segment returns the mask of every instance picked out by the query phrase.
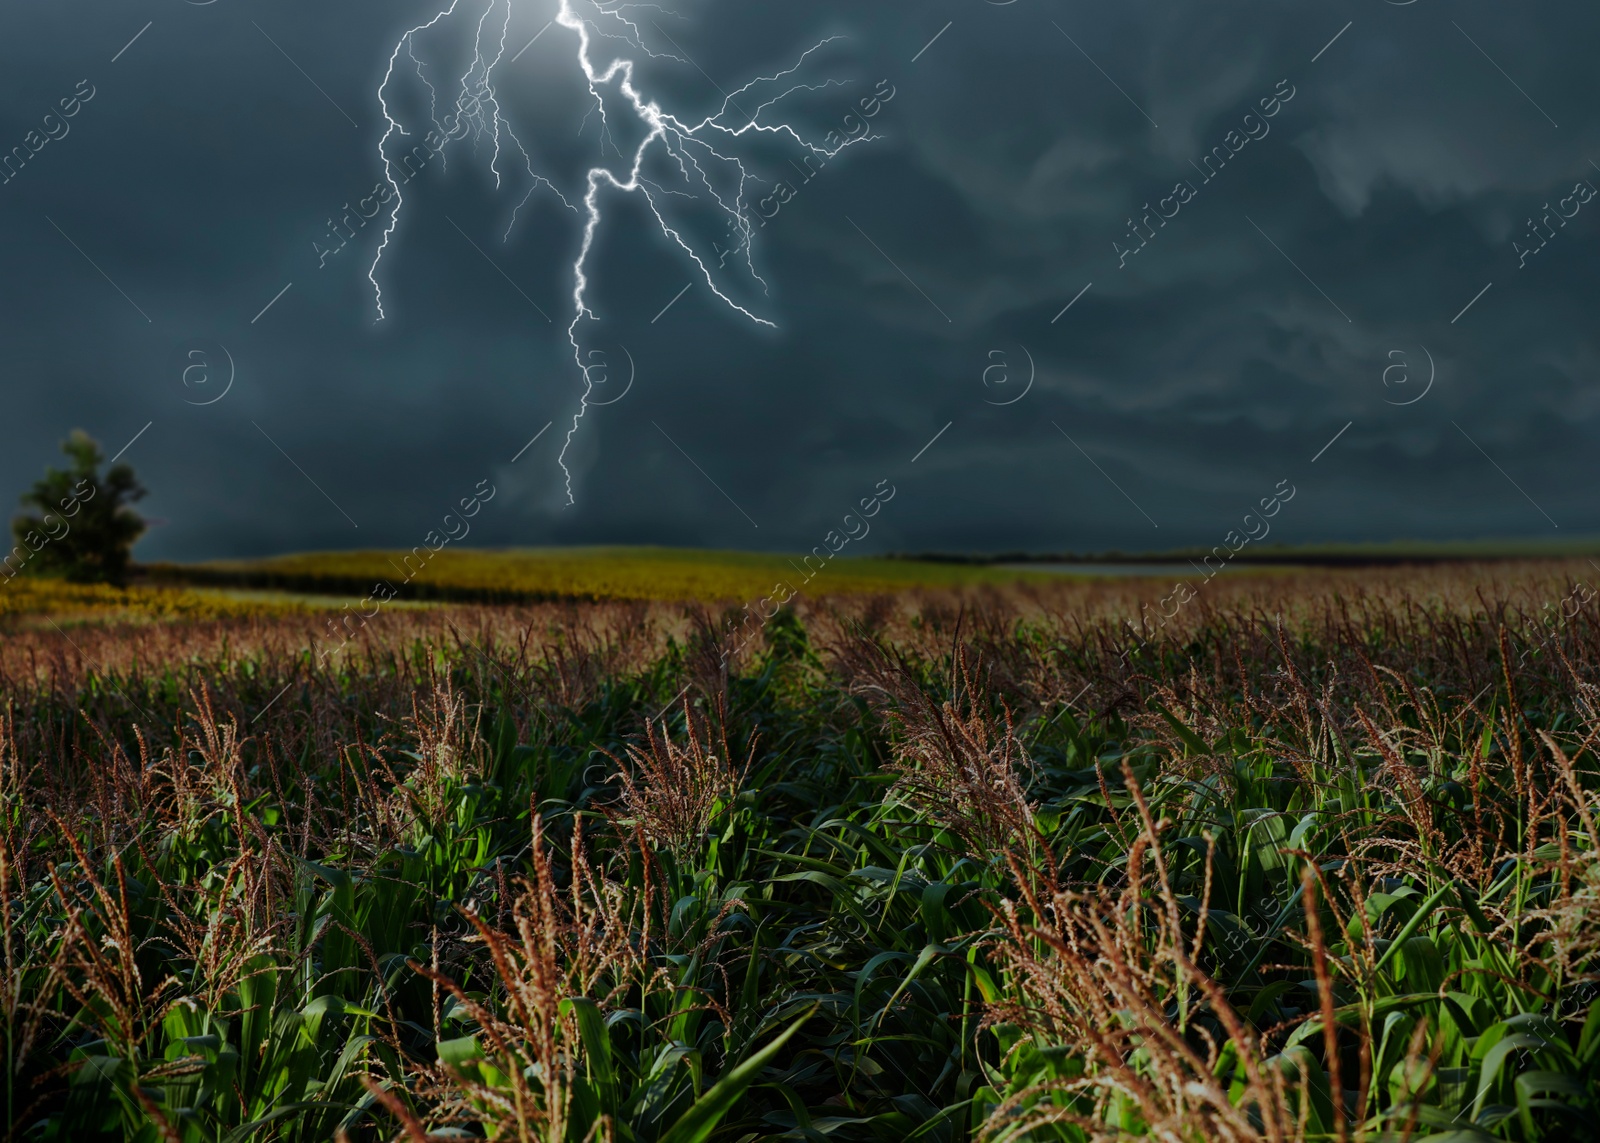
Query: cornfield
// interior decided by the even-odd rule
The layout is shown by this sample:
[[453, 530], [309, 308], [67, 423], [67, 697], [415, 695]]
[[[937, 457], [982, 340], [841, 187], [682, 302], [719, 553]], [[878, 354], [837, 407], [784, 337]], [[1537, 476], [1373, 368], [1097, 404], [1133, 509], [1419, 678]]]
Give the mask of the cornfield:
[[1031, 586], [796, 601], [745, 642], [717, 610], [660, 603], [443, 608], [386, 614], [337, 654], [319, 655], [315, 620], [291, 615], [11, 632], [0, 644], [0, 1009], [9, 1136], [21, 1140], [255, 1141], [484, 1139], [672, 1143], [707, 1140], [1558, 1140], [1591, 1137], [1600, 1089], [1600, 620], [1585, 607], [1563, 610], [1581, 567], [1535, 565], [1222, 579], [1156, 630], [1131, 584]]

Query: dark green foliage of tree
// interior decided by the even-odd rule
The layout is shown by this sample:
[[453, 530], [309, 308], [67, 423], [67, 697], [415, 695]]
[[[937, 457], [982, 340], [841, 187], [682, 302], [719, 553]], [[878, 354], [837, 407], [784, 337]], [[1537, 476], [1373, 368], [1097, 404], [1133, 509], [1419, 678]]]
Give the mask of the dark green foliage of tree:
[[124, 586], [132, 548], [146, 529], [146, 522], [131, 506], [146, 494], [129, 464], [114, 464], [102, 478], [98, 472], [104, 458], [98, 443], [82, 430], [74, 430], [61, 446], [71, 463], [67, 470], [52, 468], [20, 499], [25, 508], [33, 510], [13, 518], [12, 530], [17, 543], [9, 562], [29, 562], [33, 571], [62, 575], [69, 581], [82, 583], [103, 582]]

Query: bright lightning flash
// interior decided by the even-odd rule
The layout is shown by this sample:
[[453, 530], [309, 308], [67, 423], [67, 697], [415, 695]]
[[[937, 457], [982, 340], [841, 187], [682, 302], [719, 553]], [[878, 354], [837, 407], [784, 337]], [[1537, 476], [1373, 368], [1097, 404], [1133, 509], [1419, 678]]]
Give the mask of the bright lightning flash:
[[[398, 222], [402, 197], [390, 140], [412, 136], [389, 102], [388, 92], [402, 51], [409, 57], [424, 88], [441, 159], [451, 143], [470, 136], [474, 145], [487, 138], [494, 144], [489, 168], [499, 189], [503, 143], [520, 155], [528, 180], [526, 193], [512, 212], [507, 238], [522, 206], [542, 187], [583, 220], [581, 239], [572, 267], [572, 318], [566, 333], [585, 386], [558, 460], [564, 477], [568, 504], [574, 503], [571, 474], [564, 461], [592, 393], [580, 332], [585, 321], [599, 321], [589, 304], [588, 261], [604, 219], [603, 190], [642, 195], [662, 233], [683, 251], [717, 298], [754, 324], [775, 326], [733, 298], [728, 278], [745, 274], [766, 291], [752, 258], [751, 184], [762, 184], [735, 150], [741, 143], [780, 137], [824, 161], [850, 145], [877, 137], [869, 132], [854, 138], [829, 137], [831, 146], [810, 141], [788, 122], [763, 123], [763, 115], [789, 95], [843, 85], [843, 80], [783, 83], [805, 66], [807, 58], [840, 36], [830, 36], [807, 48], [789, 68], [752, 80], [728, 94], [716, 112], [694, 123], [667, 111], [635, 87], [635, 61], [614, 52], [693, 64], [681, 55], [646, 48], [636, 18], [640, 10], [662, 11], [654, 4], [619, 3], [615, 0], [560, 0], [553, 24], [576, 36], [575, 58], [600, 121], [600, 162], [585, 173], [579, 207], [540, 174], [503, 111], [495, 90], [495, 70], [502, 65], [515, 0], [489, 0], [476, 18], [470, 62], [457, 81], [453, 111], [440, 121], [438, 93], [416, 49], [475, 16], [455, 0], [446, 9], [405, 33], [396, 44], [377, 94], [388, 126], [378, 146], [393, 195], [387, 224], [370, 271], [379, 321], [385, 317], [377, 270]], [[709, 214], [744, 254], [727, 270], [727, 251], [705, 252], [700, 233]], [[624, 131], [637, 140], [626, 155], [615, 140]], [[615, 169], [603, 164], [607, 144], [621, 161]], [[748, 113], [735, 102], [742, 95], [760, 102]], [[677, 47], [658, 23], [655, 30]], [[612, 57], [598, 64], [597, 53]]]

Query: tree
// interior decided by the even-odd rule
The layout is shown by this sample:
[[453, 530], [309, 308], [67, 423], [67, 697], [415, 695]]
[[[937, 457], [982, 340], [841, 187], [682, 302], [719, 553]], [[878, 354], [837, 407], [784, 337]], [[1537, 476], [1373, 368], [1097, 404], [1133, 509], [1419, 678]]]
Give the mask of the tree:
[[52, 468], [20, 500], [37, 513], [15, 516], [11, 528], [19, 546], [6, 558], [6, 572], [16, 574], [12, 564], [32, 563], [37, 571], [60, 573], [71, 582], [104, 582], [124, 586], [133, 546], [146, 530], [146, 521], [130, 506], [146, 494], [129, 464], [113, 465], [102, 480], [98, 470], [104, 458], [98, 443], [82, 430], [74, 430], [61, 446], [72, 463], [67, 470]]

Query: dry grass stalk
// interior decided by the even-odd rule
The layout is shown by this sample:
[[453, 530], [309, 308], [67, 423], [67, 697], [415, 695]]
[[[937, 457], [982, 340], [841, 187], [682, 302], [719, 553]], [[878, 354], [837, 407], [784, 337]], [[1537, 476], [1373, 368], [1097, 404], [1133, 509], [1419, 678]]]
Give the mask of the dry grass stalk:
[[448, 813], [456, 788], [478, 776], [482, 764], [481, 709], [470, 709], [466, 696], [457, 690], [449, 672], [434, 674], [430, 669], [430, 685], [419, 698], [413, 694], [411, 714], [404, 720], [403, 739], [414, 743], [414, 750], [409, 751], [416, 764], [404, 782], [395, 784], [395, 793], [408, 799], [418, 817], [429, 827], [438, 828]]
[[[1005, 900], [997, 909], [1000, 928], [994, 952], [1018, 999], [992, 1005], [986, 1023], [1015, 1026], [1038, 1047], [1068, 1045], [1085, 1060], [1083, 1075], [1043, 1082], [1012, 1095], [995, 1110], [979, 1137], [986, 1141], [1019, 1140], [1050, 1124], [1071, 1124], [1095, 1140], [1128, 1138], [1125, 1121], [1130, 1114], [1140, 1123], [1140, 1137], [1186, 1143], [1215, 1140], [1285, 1143], [1304, 1138], [1305, 1121], [1294, 1097], [1299, 1087], [1265, 1059], [1263, 1043], [1226, 998], [1221, 987], [1196, 962], [1202, 950], [1203, 918], [1192, 940], [1183, 931], [1180, 908], [1161, 849], [1160, 833], [1136, 780], [1126, 781], [1139, 812], [1139, 832], [1129, 853], [1126, 882], [1115, 895], [1069, 891], [1038, 877], [1013, 858], [1021, 900]], [[1232, 1074], [1220, 1074], [1225, 1046], [1233, 1052]]]
[[889, 770], [896, 775], [895, 791], [919, 812], [925, 813], [962, 840], [972, 855], [985, 861], [1020, 848], [1041, 855], [1044, 849], [1025, 790], [1024, 775], [1031, 765], [1007, 708], [997, 718], [992, 712], [986, 681], [961, 645], [952, 654], [952, 698], [936, 703], [903, 660], [891, 659], [879, 644], [858, 637], [841, 654], [854, 693], [864, 694], [886, 717], [897, 737]]
[[479, 1046], [486, 1065], [458, 1067], [442, 1062], [424, 1073], [418, 1094], [435, 1108], [428, 1118], [433, 1126], [480, 1124], [493, 1136], [526, 1142], [566, 1140], [571, 1112], [572, 1082], [584, 1054], [577, 1019], [564, 1002], [573, 997], [588, 998], [604, 1009], [633, 989], [635, 1001], [664, 982], [644, 957], [653, 935], [655, 903], [651, 894], [639, 896], [604, 878], [590, 863], [578, 818], [573, 839], [569, 889], [561, 891], [545, 840], [541, 818], [533, 816], [532, 878], [517, 878], [509, 933], [490, 926], [476, 911], [463, 910], [492, 969], [498, 994], [490, 1004], [471, 996], [449, 975], [414, 961], [412, 967], [449, 992], [477, 1024]]
[[720, 735], [720, 750], [710, 748], [711, 727], [692, 716], [686, 702], [687, 740], [676, 743], [652, 721], [646, 724], [646, 745], [627, 747], [625, 761], [617, 759], [621, 809], [637, 823], [651, 843], [681, 857], [690, 853], [705, 836], [719, 812], [734, 799], [756, 750], [754, 740], [744, 765], [733, 765], [726, 735]]

